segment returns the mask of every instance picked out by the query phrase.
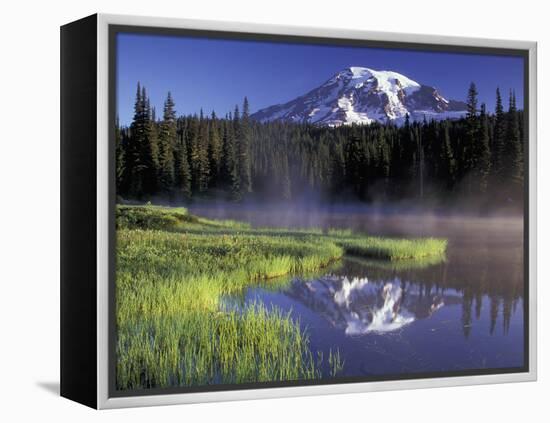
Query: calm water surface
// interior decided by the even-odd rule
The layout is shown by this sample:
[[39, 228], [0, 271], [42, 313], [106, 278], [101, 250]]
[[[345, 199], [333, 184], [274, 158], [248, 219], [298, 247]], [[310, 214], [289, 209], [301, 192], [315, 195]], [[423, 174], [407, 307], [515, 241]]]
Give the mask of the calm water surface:
[[252, 287], [240, 295], [225, 299], [227, 306], [242, 309], [258, 303], [288, 311], [309, 334], [312, 351], [322, 351], [326, 358], [331, 351], [339, 350], [345, 362], [342, 376], [366, 376], [478, 369], [522, 367], [524, 358], [523, 224], [521, 219], [508, 217], [476, 218], [387, 214], [348, 210], [306, 211], [199, 207], [191, 209], [195, 213], [216, 218], [229, 218], [247, 221], [258, 226], [306, 227], [311, 226], [350, 228], [355, 231], [386, 236], [429, 236], [446, 237], [449, 241], [446, 260], [438, 262], [390, 262], [347, 257], [324, 272], [314, 276], [293, 276], [285, 283], [277, 283], [276, 288]]

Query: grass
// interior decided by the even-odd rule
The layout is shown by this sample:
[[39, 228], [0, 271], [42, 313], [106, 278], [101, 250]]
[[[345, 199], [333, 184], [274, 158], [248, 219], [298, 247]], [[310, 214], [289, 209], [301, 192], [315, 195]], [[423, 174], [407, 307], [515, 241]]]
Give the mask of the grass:
[[262, 305], [246, 309], [245, 313], [229, 312], [208, 312], [188, 311], [163, 317], [126, 321], [119, 329], [117, 352], [119, 356], [117, 363], [117, 380], [119, 388], [126, 389], [156, 387], [205, 385], [219, 382], [236, 383], [287, 380], [318, 377], [319, 372], [310, 352], [307, 338], [291, 318], [277, 310], [268, 312]]
[[345, 250], [347, 254], [378, 259], [385, 259], [393, 261], [398, 260], [417, 260], [426, 258], [432, 256], [440, 256], [444, 255], [447, 247], [447, 240], [433, 238], [411, 239], [396, 239], [377, 237], [347, 237], [343, 238], [335, 238], [334, 242]]
[[117, 206], [117, 228], [150, 229], [160, 229], [165, 231], [204, 234], [237, 235], [282, 237], [298, 239], [302, 238], [324, 242], [329, 241], [342, 248], [346, 254], [369, 258], [389, 260], [415, 260], [444, 255], [447, 247], [447, 240], [436, 238], [403, 239], [358, 235], [347, 229], [330, 229], [326, 233], [320, 228], [291, 229], [279, 228], [253, 228], [247, 223], [229, 220], [215, 220], [191, 215], [186, 208], [165, 208], [157, 206]]
[[375, 259], [352, 256], [347, 257], [348, 261], [359, 265], [363, 267], [367, 267], [371, 269], [378, 269], [396, 272], [396, 271], [419, 270], [424, 269], [443, 263], [446, 259], [445, 253], [441, 254], [437, 254], [415, 259], [391, 260]]
[[[268, 311], [261, 305], [251, 306], [241, 311], [229, 310], [223, 307], [222, 298], [226, 295], [239, 293], [252, 284], [268, 284], [284, 275], [310, 273], [326, 267], [348, 253], [391, 260], [418, 258], [443, 252], [447, 243], [442, 240], [402, 240], [357, 236], [348, 231], [330, 231], [326, 233], [317, 228], [296, 230], [252, 227], [242, 222], [213, 220], [191, 215], [186, 209], [151, 206], [117, 206], [117, 269], [116, 276], [117, 364], [116, 379], [117, 389], [123, 389], [309, 379], [322, 377], [322, 355], [312, 353], [307, 335], [295, 319], [275, 308]], [[331, 375], [342, 373], [344, 364], [339, 351], [329, 351], [328, 363]]]

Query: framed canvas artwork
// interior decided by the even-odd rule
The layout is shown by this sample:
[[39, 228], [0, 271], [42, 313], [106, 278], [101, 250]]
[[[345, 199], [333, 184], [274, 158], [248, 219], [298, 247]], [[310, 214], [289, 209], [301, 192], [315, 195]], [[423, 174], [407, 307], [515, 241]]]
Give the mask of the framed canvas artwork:
[[95, 408], [106, 408], [535, 380], [536, 376], [536, 197], [536, 43], [493, 40], [108, 15], [97, 14], [61, 27], [61, 395]]

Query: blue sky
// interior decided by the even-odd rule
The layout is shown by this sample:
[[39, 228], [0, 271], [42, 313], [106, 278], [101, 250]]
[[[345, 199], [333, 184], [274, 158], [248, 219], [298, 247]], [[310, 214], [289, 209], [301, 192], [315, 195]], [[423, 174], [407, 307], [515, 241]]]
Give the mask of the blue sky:
[[168, 91], [172, 91], [178, 115], [198, 112], [202, 108], [206, 114], [214, 110], [220, 117], [232, 110], [237, 103], [241, 105], [244, 95], [248, 96], [251, 112], [275, 104], [286, 102], [320, 85], [340, 70], [350, 66], [362, 66], [380, 70], [396, 71], [422, 84], [434, 86], [448, 99], [464, 100], [470, 82], [474, 80], [478, 89], [480, 102], [485, 102], [490, 110], [494, 109], [496, 86], [500, 87], [506, 104], [509, 90], [514, 89], [520, 106], [523, 101], [523, 59], [518, 57], [357, 47], [212, 39], [202, 38], [118, 33], [117, 38], [117, 107], [121, 125], [131, 123], [137, 81], [146, 87], [152, 103], [160, 113]]

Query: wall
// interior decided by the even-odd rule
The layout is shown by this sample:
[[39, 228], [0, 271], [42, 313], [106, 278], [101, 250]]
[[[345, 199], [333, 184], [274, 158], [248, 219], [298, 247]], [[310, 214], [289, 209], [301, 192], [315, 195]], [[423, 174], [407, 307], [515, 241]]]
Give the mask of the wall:
[[540, 421], [548, 411], [549, 370], [544, 357], [548, 355], [548, 337], [541, 334], [549, 319], [548, 308], [540, 307], [539, 326], [539, 383], [394, 392], [127, 410], [97, 413], [55, 396], [58, 388], [59, 227], [59, 25], [98, 11], [102, 12], [348, 28], [370, 30], [532, 40], [539, 41], [539, 228], [539, 305], [548, 300], [549, 248], [545, 241], [549, 232], [549, 221], [541, 219], [550, 212], [548, 196], [542, 196], [550, 180], [548, 167], [543, 168], [545, 160], [550, 160], [544, 116], [548, 109], [547, 75], [550, 71], [547, 47], [550, 35], [543, 2], [533, 0], [488, 2], [465, 0], [459, 2], [394, 0], [390, 2], [372, 2], [364, 1], [328, 2], [213, 0], [208, 2], [132, 1], [19, 1], [2, 4], [2, 53], [0, 102], [2, 121], [0, 164], [2, 233], [2, 248], [0, 321], [2, 341], [0, 351], [2, 370], [0, 415], [7, 421], [47, 418], [65, 421], [161, 421], [165, 420], [202, 421], [335, 421], [348, 418], [354, 421], [474, 421]]

